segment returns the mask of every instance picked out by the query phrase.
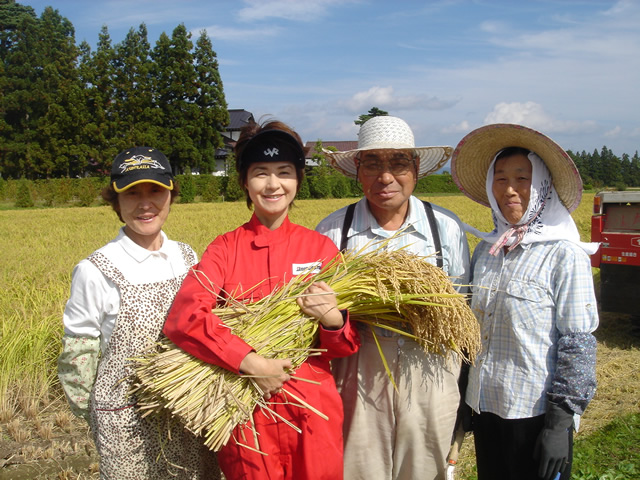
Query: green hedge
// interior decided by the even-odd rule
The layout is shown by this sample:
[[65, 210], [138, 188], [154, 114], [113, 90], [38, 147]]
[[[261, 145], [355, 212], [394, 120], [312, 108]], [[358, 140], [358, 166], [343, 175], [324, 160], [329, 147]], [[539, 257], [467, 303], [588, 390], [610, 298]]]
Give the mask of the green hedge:
[[459, 193], [459, 190], [452, 177], [450, 174], [441, 174], [437, 175], [432, 175], [419, 179], [415, 192], [420, 194], [433, 193]]
[[[108, 183], [108, 177], [88, 177], [86, 178], [70, 178], [27, 180], [0, 179], [0, 200], [5, 206], [23, 208], [36, 207], [91, 206], [104, 204], [99, 193]], [[244, 201], [244, 194], [238, 186], [235, 171], [231, 178], [209, 175], [177, 175], [176, 179], [181, 189], [180, 203], [202, 202]], [[297, 197], [301, 199], [342, 198], [357, 198], [362, 196], [361, 186], [355, 181], [342, 175], [333, 174], [329, 175], [306, 176]], [[416, 189], [417, 194], [434, 193], [457, 193], [458, 189], [453, 182], [451, 175], [432, 175], [419, 180]]]

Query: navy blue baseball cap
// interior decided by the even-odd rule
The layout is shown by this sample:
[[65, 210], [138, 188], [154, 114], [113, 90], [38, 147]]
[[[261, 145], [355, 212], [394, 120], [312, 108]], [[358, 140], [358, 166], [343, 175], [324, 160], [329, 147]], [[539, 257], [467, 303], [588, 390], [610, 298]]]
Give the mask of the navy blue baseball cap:
[[118, 154], [115, 158], [112, 167], [111, 176], [111, 180], [114, 190], [119, 193], [139, 183], [148, 182], [154, 183], [170, 190], [174, 189], [172, 169], [168, 160], [164, 154], [158, 150], [150, 147], [138, 146], [126, 150]]

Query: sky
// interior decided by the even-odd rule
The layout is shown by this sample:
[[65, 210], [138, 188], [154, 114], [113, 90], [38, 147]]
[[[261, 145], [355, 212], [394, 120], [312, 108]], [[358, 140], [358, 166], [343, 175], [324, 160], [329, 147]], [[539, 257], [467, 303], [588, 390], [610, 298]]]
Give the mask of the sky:
[[38, 16], [49, 5], [74, 24], [76, 42], [87, 41], [94, 50], [103, 24], [107, 26], [113, 45], [122, 41], [130, 29], [146, 24], [152, 47], [162, 32], [169, 34], [181, 23], [191, 32], [194, 43], [204, 30], [211, 39], [217, 56], [228, 108], [248, 110], [257, 120], [274, 117], [294, 127], [305, 141], [357, 140], [356, 119], [374, 106], [406, 120], [413, 130], [417, 146], [455, 145], [471, 130], [490, 123], [516, 123], [539, 130], [568, 150], [590, 153], [605, 146], [618, 156], [640, 151], [640, 1], [634, 0], [436, 0], [432, 1], [328, 0], [16, 0], [20, 4], [32, 6]]

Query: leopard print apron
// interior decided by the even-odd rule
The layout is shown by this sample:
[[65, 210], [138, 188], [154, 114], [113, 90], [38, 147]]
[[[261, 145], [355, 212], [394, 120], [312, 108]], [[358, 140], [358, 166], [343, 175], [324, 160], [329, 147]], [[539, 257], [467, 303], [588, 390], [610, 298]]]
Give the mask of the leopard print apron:
[[[95, 252], [87, 258], [108, 278], [119, 288], [121, 305], [112, 334], [100, 361], [90, 403], [91, 424], [95, 442], [100, 458], [100, 478], [119, 480], [163, 480], [168, 479], [187, 480], [220, 479], [215, 453], [204, 446], [203, 442], [167, 416], [149, 415], [143, 418], [135, 407], [136, 400], [129, 394], [133, 369], [129, 359], [138, 356], [161, 336], [166, 315], [185, 276], [162, 281], [137, 285], [131, 284], [113, 264], [101, 253]], [[179, 243], [186, 266], [190, 267], [196, 262], [193, 253], [185, 244]]]

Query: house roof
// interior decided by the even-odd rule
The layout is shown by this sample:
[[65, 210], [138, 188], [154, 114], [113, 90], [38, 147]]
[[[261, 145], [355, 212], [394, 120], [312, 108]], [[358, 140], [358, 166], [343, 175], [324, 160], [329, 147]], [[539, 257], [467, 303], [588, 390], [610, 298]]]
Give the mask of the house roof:
[[248, 124], [252, 120], [254, 120], [253, 114], [243, 109], [229, 109], [228, 112], [229, 112], [230, 122], [226, 129], [228, 131], [239, 130]]
[[[334, 147], [339, 151], [345, 151], [352, 150], [358, 148], [358, 140], [348, 141], [326, 141], [322, 140], [321, 142], [323, 148]], [[313, 155], [314, 151], [317, 141], [308, 141], [305, 145], [306, 148], [308, 148], [308, 152], [307, 157], [311, 157]]]

